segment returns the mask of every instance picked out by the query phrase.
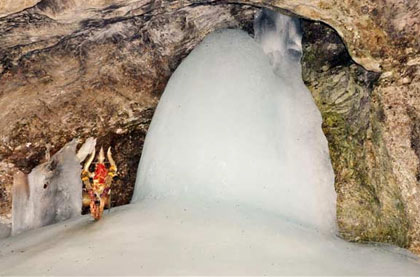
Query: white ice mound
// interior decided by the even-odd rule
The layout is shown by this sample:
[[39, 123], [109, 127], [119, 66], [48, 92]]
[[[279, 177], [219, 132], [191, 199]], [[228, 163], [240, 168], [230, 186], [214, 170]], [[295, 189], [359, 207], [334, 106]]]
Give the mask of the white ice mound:
[[80, 163], [85, 159], [87, 155], [95, 149], [96, 139], [88, 138], [76, 155], [76, 148], [78, 144], [78, 140], [73, 140], [66, 145], [46, 162], [35, 167], [28, 176], [20, 172], [14, 176], [13, 200], [12, 215], [12, 234], [15, 235], [28, 230], [37, 228], [71, 218], [81, 214], [82, 202], [82, 183], [80, 177], [81, 171], [81, 167]]
[[[135, 199], [153, 198], [200, 199], [229, 202], [233, 205], [244, 205], [271, 212], [300, 224], [315, 226], [324, 230], [334, 230], [335, 204], [334, 178], [329, 158], [327, 144], [321, 129], [321, 117], [299, 74], [287, 80], [274, 74], [268, 58], [257, 43], [245, 33], [233, 29], [211, 34], [185, 59], [172, 76], [161, 99], [148, 132], [138, 172], [135, 194]], [[300, 68], [299, 59], [295, 59], [293, 63], [289, 61], [282, 66], [289, 66], [286, 70], [295, 71]]]

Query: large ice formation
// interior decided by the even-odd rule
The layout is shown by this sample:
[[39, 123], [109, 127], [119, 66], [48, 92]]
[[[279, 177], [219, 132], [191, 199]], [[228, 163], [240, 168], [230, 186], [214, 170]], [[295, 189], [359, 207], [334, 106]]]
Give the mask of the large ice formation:
[[[304, 225], [311, 225], [323, 230], [335, 230], [335, 197], [333, 172], [329, 158], [327, 142], [321, 128], [321, 116], [301, 78], [300, 67], [300, 35], [296, 30], [298, 22], [288, 17], [272, 17], [262, 14], [256, 19], [256, 40], [261, 41], [265, 54], [256, 42], [246, 34], [236, 31], [216, 32], [197, 48], [179, 67], [172, 76], [161, 99], [148, 132], [139, 168], [134, 199], [155, 198], [168, 198], [184, 200], [190, 198], [210, 199], [227, 202], [233, 205], [246, 205], [269, 212]], [[289, 54], [291, 48], [294, 52]]]
[[[114, 209], [99, 222], [94, 223], [89, 216], [75, 218], [0, 241], [0, 275], [237, 275], [405, 275], [420, 276], [420, 262], [404, 250], [387, 246], [358, 245], [345, 242], [335, 236], [333, 178], [328, 158], [326, 144], [320, 129], [320, 117], [298, 74], [299, 41], [296, 37], [288, 42], [286, 50], [276, 51], [274, 39], [257, 32], [257, 39], [261, 42], [268, 57], [257, 43], [242, 31], [227, 30], [209, 35], [182, 63], [172, 77], [161, 100], [148, 135], [140, 167], [135, 196], [136, 201], [129, 205]], [[267, 13], [258, 18], [257, 26], [282, 26], [283, 18]], [[272, 36], [293, 37], [290, 28], [269, 29]], [[283, 61], [278, 55], [295, 55], [288, 68], [280, 68]]]

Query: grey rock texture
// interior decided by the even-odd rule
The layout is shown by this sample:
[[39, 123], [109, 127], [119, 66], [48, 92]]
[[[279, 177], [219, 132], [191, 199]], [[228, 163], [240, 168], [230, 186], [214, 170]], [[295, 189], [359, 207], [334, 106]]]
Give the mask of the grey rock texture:
[[[346, 239], [357, 241], [383, 241], [398, 244], [420, 254], [420, 172], [419, 153], [420, 83], [419, 2], [392, 0], [379, 1], [293, 0], [190, 1], [110, 0], [83, 1], [79, 0], [43, 0], [34, 6], [30, 0], [3, 1], [0, 5], [0, 18], [0, 175], [0, 208], [5, 219], [10, 208], [10, 190], [13, 174], [18, 170], [28, 172], [43, 160], [47, 144], [55, 152], [74, 137], [98, 136], [98, 144], [115, 146], [122, 173], [116, 183], [123, 203], [130, 194], [129, 188], [133, 183], [133, 168], [141, 153], [139, 146], [143, 140], [154, 109], [170, 75], [185, 55], [208, 33], [218, 28], [237, 27], [248, 29], [256, 7], [267, 7], [326, 23], [335, 29], [344, 42], [340, 43], [323, 27], [319, 27], [318, 36], [312, 37], [310, 29], [306, 34], [304, 65], [304, 78], [316, 101], [324, 118], [324, 130], [329, 141], [332, 160], [336, 175], [336, 189], [338, 193], [337, 216], [341, 234]], [[320, 43], [325, 34], [328, 43]], [[365, 70], [379, 72], [380, 76]]]

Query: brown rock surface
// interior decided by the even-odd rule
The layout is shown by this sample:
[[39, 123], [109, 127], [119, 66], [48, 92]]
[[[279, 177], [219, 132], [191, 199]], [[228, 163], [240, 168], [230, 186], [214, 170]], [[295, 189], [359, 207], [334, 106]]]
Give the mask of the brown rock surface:
[[9, 14], [21, 11], [25, 9], [33, 6], [39, 2], [41, 0], [2, 0], [0, 3], [0, 16], [5, 16]]
[[[378, 81], [356, 64], [337, 62], [337, 54], [330, 62], [326, 54], [306, 49], [307, 54], [314, 53], [328, 61], [320, 64], [315, 60], [307, 60], [313, 67], [305, 79], [324, 117], [324, 130], [328, 138], [335, 172], [338, 197], [338, 221], [342, 235], [349, 240], [387, 241], [408, 247], [420, 253], [420, 203], [419, 124], [420, 112], [419, 81], [420, 48], [419, 43], [420, 3], [416, 1], [385, 0], [381, 1], [366, 0], [356, 1], [316, 0], [170, 1], [42, 0], [35, 6], [14, 14], [9, 13], [28, 7], [28, 1], [16, 0], [13, 9], [8, 0], [0, 8], [0, 15], [11, 14], [0, 18], [0, 162], [0, 197], [7, 198], [14, 171], [19, 169], [27, 172], [42, 160], [48, 144], [53, 153], [73, 137], [97, 136], [105, 144], [113, 145], [121, 154], [120, 163], [136, 163], [140, 154], [139, 149], [154, 109], [168, 78], [185, 55], [208, 33], [218, 28], [231, 27], [248, 28], [255, 10], [244, 4], [280, 9], [306, 18], [323, 21], [334, 28], [342, 38], [353, 60], [365, 68], [383, 73]], [[121, 186], [134, 181], [131, 172], [117, 181]], [[339, 44], [331, 42], [334, 51], [345, 53]], [[0, 208], [9, 208], [10, 199], [1, 200]], [[312, 49], [323, 49], [314, 39]], [[134, 165], [121, 166], [128, 172]], [[315, 84], [314, 80], [319, 77], [323, 84]], [[335, 94], [340, 90], [346, 92], [343, 96]]]
[[302, 64], [304, 81], [311, 91], [323, 117], [323, 129], [329, 142], [330, 153], [336, 177], [335, 182], [337, 192], [337, 220], [341, 234], [344, 238], [354, 241], [383, 241], [405, 246], [409, 245], [408, 233], [409, 225], [401, 190], [393, 177], [389, 155], [384, 147], [382, 137], [383, 128], [381, 124], [384, 119], [382, 106], [378, 104], [374, 90], [380, 74], [367, 71], [352, 61], [338, 35], [330, 28], [323, 24], [304, 21], [303, 52]]

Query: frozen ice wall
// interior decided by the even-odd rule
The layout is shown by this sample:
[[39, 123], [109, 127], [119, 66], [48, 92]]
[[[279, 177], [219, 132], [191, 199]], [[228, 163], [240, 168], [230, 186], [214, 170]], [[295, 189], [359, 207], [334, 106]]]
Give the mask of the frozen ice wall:
[[173, 198], [178, 199], [199, 198], [226, 202], [232, 205], [244, 205], [271, 212], [300, 224], [313, 226], [325, 230], [335, 230], [335, 203], [334, 178], [329, 158], [327, 144], [321, 129], [321, 116], [302, 81], [300, 73], [300, 36], [297, 31], [297, 22], [288, 17], [270, 18], [263, 14], [258, 17], [256, 24], [257, 39], [262, 47], [244, 32], [229, 30], [212, 34], [187, 57], [172, 76], [157, 108], [147, 136], [138, 173], [134, 199], [155, 198]]

